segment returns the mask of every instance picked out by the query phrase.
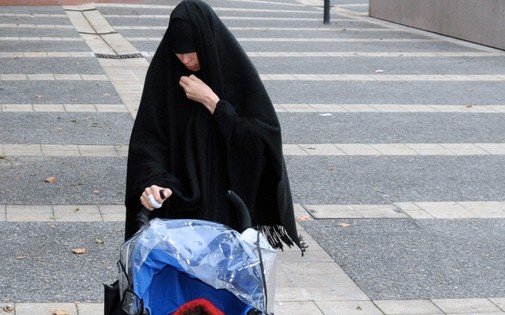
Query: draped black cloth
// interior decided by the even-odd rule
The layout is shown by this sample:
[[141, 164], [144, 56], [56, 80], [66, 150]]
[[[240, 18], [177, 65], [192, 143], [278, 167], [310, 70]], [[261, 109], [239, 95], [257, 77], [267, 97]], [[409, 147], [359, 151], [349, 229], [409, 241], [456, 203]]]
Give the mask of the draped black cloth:
[[[282, 248], [283, 242], [290, 246], [295, 244], [304, 249], [296, 230], [291, 193], [283, 156], [280, 125], [271, 101], [257, 71], [236, 39], [218, 17], [209, 5], [199, 0], [184, 0], [172, 11], [168, 28], [155, 54], [149, 67], [139, 108], [130, 139], [127, 170], [126, 205], [126, 238], [130, 237], [139, 229], [135, 218], [141, 207], [139, 198], [145, 188], [154, 184], [172, 189], [173, 195], [163, 203], [163, 207], [152, 212], [150, 217], [203, 219], [219, 222], [234, 228], [238, 225], [237, 213], [226, 198], [226, 192], [231, 189], [244, 201], [251, 213], [253, 225], [261, 229], [275, 248]], [[192, 25], [193, 44], [200, 62], [200, 71], [196, 74], [221, 98], [213, 115], [204, 106], [188, 99], [179, 84], [180, 77], [191, 74], [177, 58], [173, 52], [173, 41], [168, 35], [175, 20], [181, 20]]]

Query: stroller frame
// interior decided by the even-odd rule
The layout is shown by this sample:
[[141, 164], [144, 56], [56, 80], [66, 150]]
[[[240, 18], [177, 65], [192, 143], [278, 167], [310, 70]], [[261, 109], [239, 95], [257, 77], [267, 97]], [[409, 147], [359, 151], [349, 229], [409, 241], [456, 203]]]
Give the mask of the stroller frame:
[[[157, 219], [148, 220], [149, 210], [143, 209], [139, 214], [139, 220], [141, 224], [140, 230], [131, 238], [122, 244], [120, 258], [117, 263], [118, 268], [119, 278], [112, 286], [105, 285], [106, 292], [105, 315], [159, 315], [150, 312], [149, 302], [145, 302], [135, 289], [138, 288], [136, 280], [131, 278], [137, 276], [132, 270], [132, 264], [136, 263], [133, 258], [133, 250], [143, 245], [136, 242], [146, 242], [140, 238], [151, 235], [147, 231], [153, 223], [155, 229], [159, 224], [173, 225], [171, 224], [187, 224], [187, 221], [192, 221], [195, 225], [195, 229], [200, 224], [206, 228], [223, 226], [227, 229], [226, 233], [232, 233], [233, 237], [238, 239], [235, 235], [243, 236], [249, 232], [249, 237], [246, 250], [252, 250], [256, 253], [254, 258], [258, 259], [255, 273], [260, 275], [256, 282], [261, 282], [262, 298], [253, 301], [260, 301], [262, 305], [252, 304], [251, 300], [259, 295], [253, 295], [249, 298], [244, 299], [243, 294], [237, 294], [231, 286], [232, 290], [226, 285], [223, 287], [215, 286], [211, 283], [215, 290], [222, 291], [228, 290], [227, 294], [232, 293], [248, 307], [247, 315], [259, 314], [270, 315], [274, 313], [269, 312], [269, 293], [267, 279], [265, 272], [264, 258], [265, 244], [266, 242], [260, 232], [250, 229], [251, 223], [250, 214], [242, 200], [233, 192], [229, 190], [227, 196], [230, 201], [239, 212], [239, 216], [241, 224], [241, 229], [245, 230], [249, 228], [247, 232], [241, 235], [237, 232], [217, 223], [203, 220], [183, 220]], [[111, 304], [117, 304], [115, 310], [110, 310], [111, 306], [107, 301], [107, 289], [111, 290], [116, 285], [119, 297], [116, 297], [116, 302]], [[270, 248], [266, 250], [272, 250], [273, 254], [269, 251], [267, 259], [272, 260], [273, 256], [273, 265], [268, 267], [271, 272], [275, 262], [275, 251]], [[180, 270], [179, 266], [168, 264], [165, 267], [170, 267], [178, 270], [184, 273], [189, 270]], [[192, 274], [192, 270], [186, 274], [193, 278], [201, 281], [196, 274]], [[213, 255], [218, 255], [210, 249], [206, 248]], [[208, 282], [208, 279], [203, 279], [203, 282]], [[219, 246], [220, 248], [222, 244], [218, 242]], [[226, 314], [229, 315], [238, 315], [236, 314]]]

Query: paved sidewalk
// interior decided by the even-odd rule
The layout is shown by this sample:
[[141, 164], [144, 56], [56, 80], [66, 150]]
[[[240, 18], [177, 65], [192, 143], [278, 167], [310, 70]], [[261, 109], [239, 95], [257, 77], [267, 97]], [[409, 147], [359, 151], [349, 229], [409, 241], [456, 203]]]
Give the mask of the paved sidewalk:
[[[211, 4], [235, 34], [253, 60], [270, 92], [283, 125], [284, 149], [292, 183], [299, 229], [310, 248], [303, 258], [295, 248], [279, 253], [275, 314], [505, 314], [504, 261], [505, 203], [503, 169], [505, 165], [505, 52], [407, 28], [366, 17], [367, 1], [353, 0], [333, 1], [331, 25], [323, 25], [320, 1], [249, 1], [211, 0]], [[101, 283], [115, 279], [114, 265], [122, 237], [124, 172], [128, 138], [138, 105], [146, 69], [166, 26], [169, 12], [176, 1], [149, 1], [138, 3], [95, 3], [48, 7], [0, 7], [0, 194], [0, 231], [3, 235], [0, 278], [0, 314], [30, 315], [41, 314], [97, 315], [103, 313]], [[89, 251], [79, 257], [70, 250], [82, 246]]]

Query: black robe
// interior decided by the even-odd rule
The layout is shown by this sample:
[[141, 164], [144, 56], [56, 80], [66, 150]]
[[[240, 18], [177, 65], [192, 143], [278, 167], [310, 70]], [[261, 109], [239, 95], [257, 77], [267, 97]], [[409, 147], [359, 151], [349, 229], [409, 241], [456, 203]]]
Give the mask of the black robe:
[[261, 229], [275, 248], [282, 248], [282, 241], [290, 246], [295, 244], [304, 249], [296, 230], [291, 193], [283, 157], [280, 125], [272, 104], [257, 71], [236, 39], [208, 5], [200, 0], [183, 0], [172, 12], [169, 25], [175, 19], [181, 19], [192, 24], [194, 36], [193, 40], [200, 64], [200, 71], [195, 74], [207, 84], [220, 98], [214, 113], [210, 113], [204, 106], [187, 99], [179, 84], [180, 76], [191, 74], [173, 54], [167, 30], [156, 52], [148, 69], [141, 101], [130, 139], [127, 170], [126, 205], [126, 240], [138, 230], [136, 218], [141, 206], [139, 197], [145, 188], [154, 184], [172, 189], [173, 195], [165, 201], [162, 207], [153, 211], [150, 217], [173, 218], [192, 218], [216, 221], [237, 229], [237, 212], [226, 199], [226, 192], [231, 189], [244, 201], [251, 213], [253, 225]]

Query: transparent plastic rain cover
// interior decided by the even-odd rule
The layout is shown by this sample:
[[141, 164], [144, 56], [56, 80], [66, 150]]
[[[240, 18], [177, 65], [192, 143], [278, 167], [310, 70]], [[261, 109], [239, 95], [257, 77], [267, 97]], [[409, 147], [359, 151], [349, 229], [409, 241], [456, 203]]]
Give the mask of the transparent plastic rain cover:
[[[266, 301], [272, 301], [275, 290], [275, 267], [276, 253], [261, 234], [252, 229], [248, 229], [241, 234], [224, 225], [208, 221], [180, 219], [180, 220], [154, 219], [133, 237], [122, 245], [120, 263], [124, 266], [126, 274], [119, 277], [121, 293], [130, 287], [143, 301], [150, 310], [149, 303], [153, 298], [149, 296], [156, 275], [169, 266], [193, 278], [198, 279], [215, 289], [224, 289], [231, 293], [244, 303], [265, 313], [271, 312], [272, 305]], [[169, 286], [170, 282], [161, 285]]]

